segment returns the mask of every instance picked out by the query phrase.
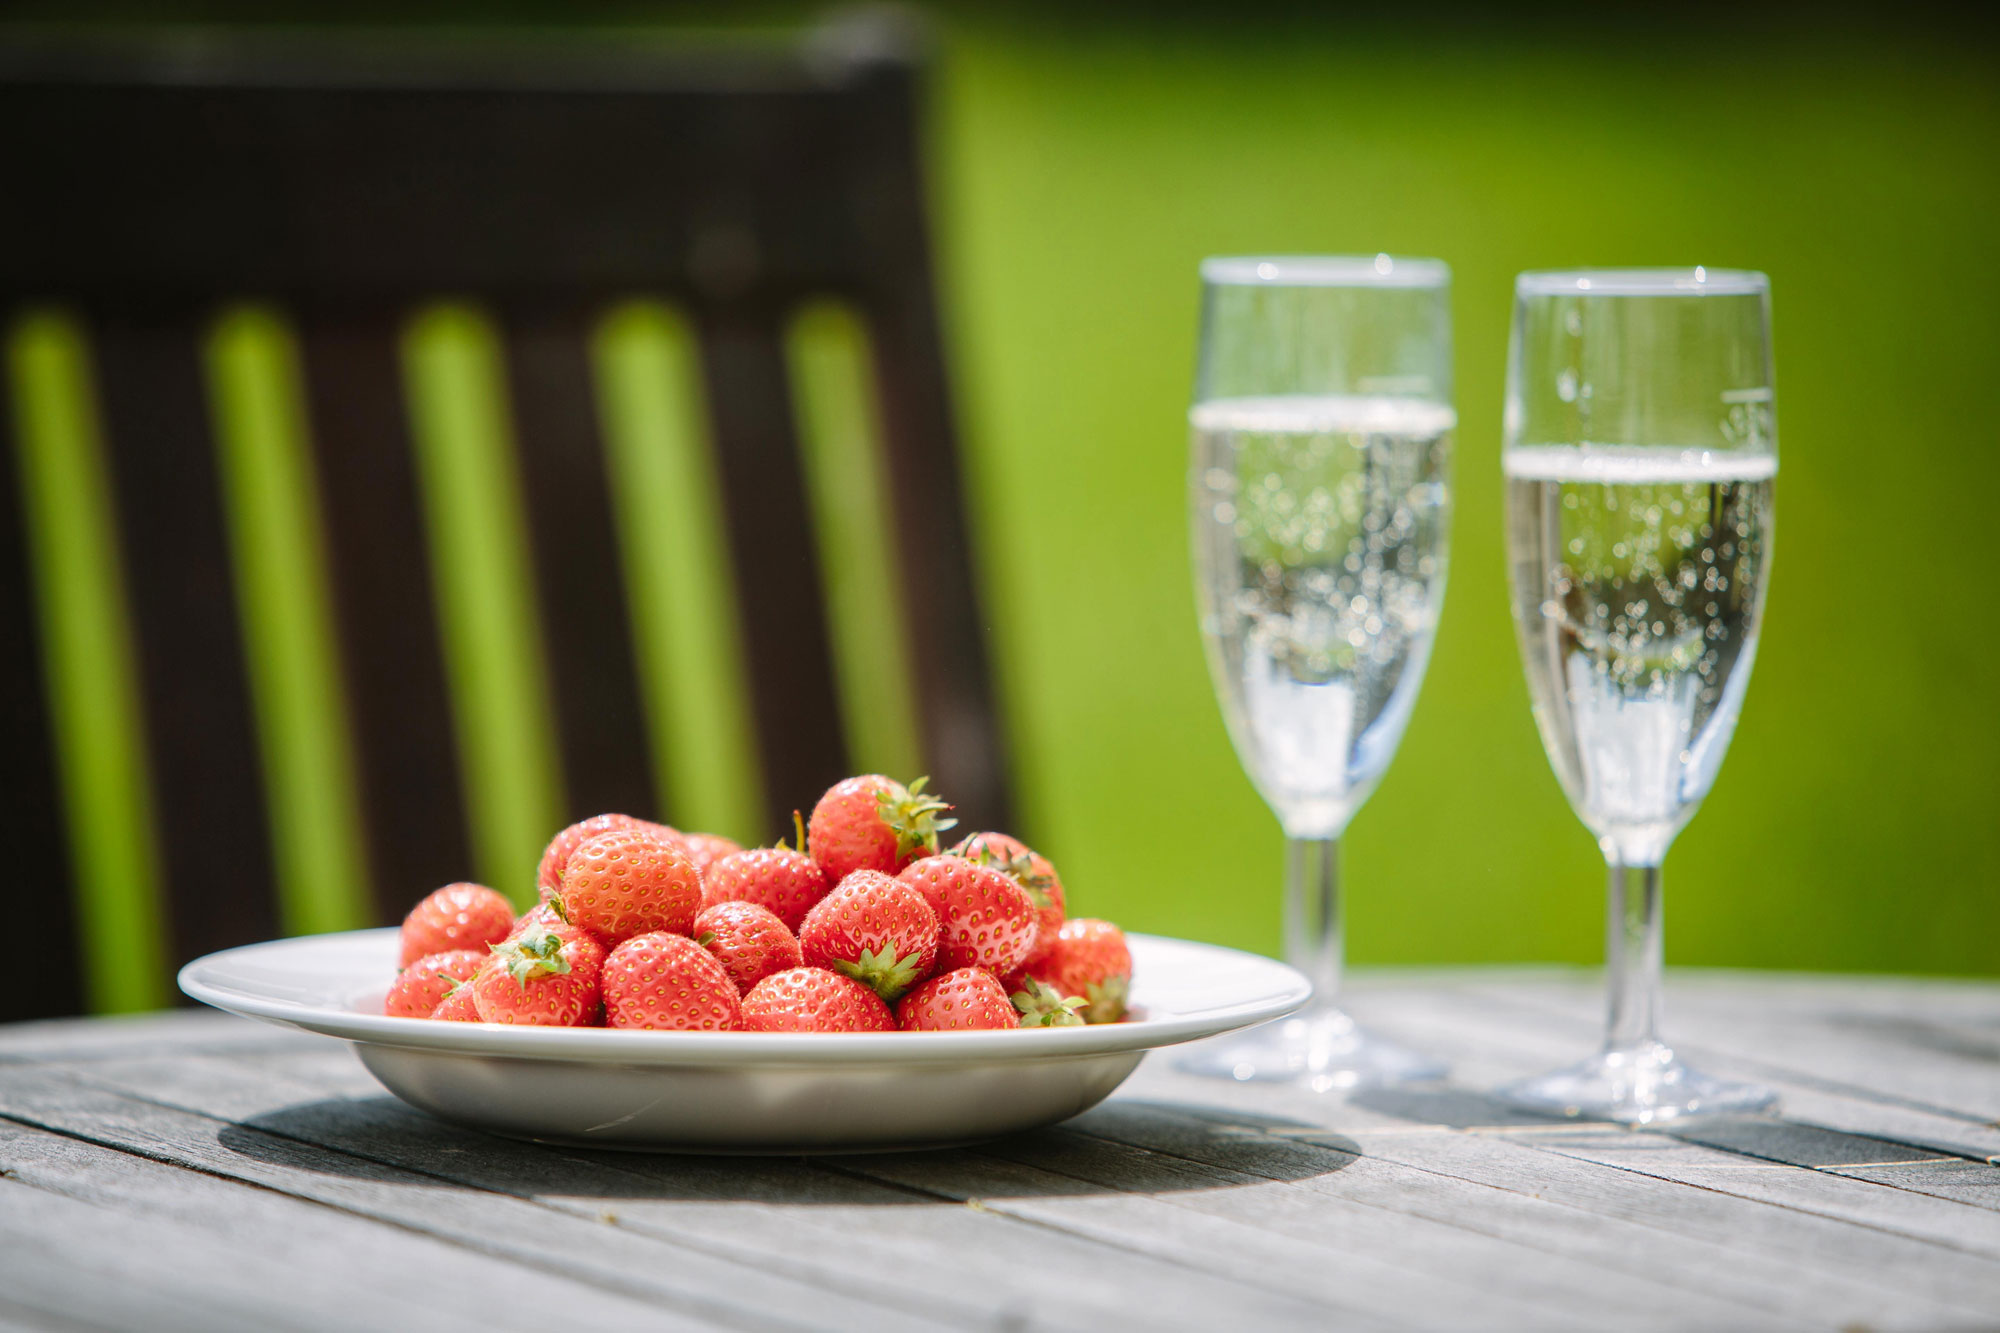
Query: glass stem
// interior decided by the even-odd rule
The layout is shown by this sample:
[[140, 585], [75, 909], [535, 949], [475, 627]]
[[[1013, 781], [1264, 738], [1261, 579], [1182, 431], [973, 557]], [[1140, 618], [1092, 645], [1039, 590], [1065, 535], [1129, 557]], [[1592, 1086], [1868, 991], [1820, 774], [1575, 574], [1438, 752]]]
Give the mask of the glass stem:
[[1662, 1002], [1663, 929], [1660, 864], [1626, 865], [1614, 861], [1609, 864], [1606, 959], [1608, 999], [1606, 1050], [1628, 1050], [1656, 1042]]
[[1315, 987], [1314, 1005], [1331, 1007], [1335, 1002], [1343, 966], [1343, 947], [1339, 877], [1339, 838], [1287, 838], [1284, 933], [1286, 960], [1305, 975]]

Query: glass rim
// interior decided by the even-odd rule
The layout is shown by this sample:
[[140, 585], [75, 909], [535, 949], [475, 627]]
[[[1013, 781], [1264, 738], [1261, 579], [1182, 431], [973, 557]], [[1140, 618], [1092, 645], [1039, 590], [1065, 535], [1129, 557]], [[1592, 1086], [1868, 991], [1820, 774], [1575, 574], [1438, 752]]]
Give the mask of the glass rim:
[[1751, 270], [1709, 268], [1700, 265], [1676, 268], [1643, 268], [1540, 270], [1521, 272], [1516, 279], [1516, 295], [1627, 296], [1704, 296], [1768, 294], [1770, 281], [1764, 273]]
[[1322, 255], [1212, 256], [1200, 262], [1201, 279], [1210, 285], [1291, 287], [1296, 286], [1434, 288], [1449, 286], [1450, 267], [1441, 260], [1379, 253], [1371, 256], [1349, 255]]

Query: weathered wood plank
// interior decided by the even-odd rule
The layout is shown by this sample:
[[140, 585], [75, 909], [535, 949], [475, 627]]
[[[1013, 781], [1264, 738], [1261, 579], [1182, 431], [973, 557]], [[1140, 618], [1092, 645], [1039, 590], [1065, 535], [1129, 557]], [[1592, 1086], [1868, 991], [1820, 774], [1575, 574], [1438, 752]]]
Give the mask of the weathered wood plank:
[[828, 1321], [863, 1322], [878, 1328], [929, 1327], [931, 1323], [886, 1305], [857, 1301], [760, 1266], [745, 1265], [714, 1252], [631, 1232], [608, 1219], [583, 1217], [255, 1130], [106, 1092], [59, 1072], [29, 1067], [10, 1071], [0, 1086], [0, 1112], [17, 1121], [320, 1203], [346, 1212], [428, 1235], [538, 1271], [584, 1280], [602, 1290], [646, 1301], [663, 1301], [690, 1315], [722, 1323], [817, 1327]]
[[[1685, 973], [1670, 976], [1665, 1032], [1675, 1044], [1777, 1080], [1805, 1079], [1867, 1098], [1991, 1123], [2000, 1106], [2000, 1028], [2000, 992], [1989, 986], [1945, 981], [1851, 978], [1834, 985], [1819, 977], [1792, 979], [1725, 973]], [[1587, 980], [1505, 980], [1495, 974], [1488, 983], [1468, 986], [1466, 993], [1527, 1015], [1546, 1014], [1557, 1031], [1581, 1025], [1586, 1039], [1597, 1036], [1601, 999]]]
[[663, 1307], [610, 1295], [558, 1274], [527, 1269], [470, 1250], [289, 1197], [15, 1123], [0, 1121], [0, 1293], [39, 1323], [79, 1322], [117, 1328], [318, 1328], [459, 1327], [468, 1319], [467, 1292], [477, 1292], [482, 1327], [546, 1327], [541, 1312], [555, 1307], [595, 1328], [698, 1328]]
[[[1547, 1121], [1513, 1113], [1473, 1089], [1582, 1054], [1596, 1033], [1595, 987], [1533, 977], [1459, 973], [1362, 982], [1355, 1005], [1382, 1030], [1453, 1058], [1457, 1085], [1326, 1098], [1283, 1087], [1225, 1085], [1181, 1075], [1156, 1056], [1114, 1101], [1061, 1129], [964, 1152], [814, 1161], [753, 1162], [571, 1152], [506, 1143], [444, 1125], [396, 1104], [336, 1045], [228, 1020], [26, 1025], [0, 1030], [0, 1107], [41, 1087], [46, 1117], [82, 1117], [91, 1138], [202, 1170], [224, 1194], [262, 1183], [298, 1208], [324, 1202], [358, 1228], [416, 1227], [498, 1264], [516, 1261], [463, 1239], [471, 1218], [437, 1202], [438, 1192], [554, 1220], [557, 1254], [608, 1229], [630, 1244], [735, 1272], [773, 1251], [786, 1255], [791, 1304], [746, 1296], [728, 1317], [790, 1318], [812, 1292], [815, 1310], [869, 1308], [876, 1323], [1214, 1326], [1219, 1322], [1560, 1326], [1600, 1322], [1607, 1307], [1667, 1325], [1923, 1328], [1977, 1324], [2000, 1305], [2000, 1170], [1981, 1159], [1988, 1128], [1922, 1099], [1825, 1075], [1850, 1057], [1838, 1034], [1853, 1029], [1864, 1052], [1922, 1028], [1899, 1058], [1920, 1065], [1979, 1063], [1978, 1019], [1996, 988], [1933, 988], [1760, 981], [1739, 993], [1771, 992], [1753, 1040], [1726, 1026], [1727, 988], [1717, 989], [1692, 1053], [1717, 1072], [1742, 1075], [1765, 1059], [1786, 1100], [1783, 1116], [1694, 1121], [1666, 1132]], [[898, 1301], [868, 1304], [879, 1284], [910, 1274]]]
[[[1557, 1255], [1533, 1259], [1518, 1248], [1422, 1219], [1342, 1204], [1247, 1175], [1056, 1130], [1004, 1141], [983, 1152], [938, 1157], [914, 1155], [851, 1160], [846, 1169], [1036, 1221], [1195, 1268], [1217, 1265], [1263, 1287], [1426, 1326], [1601, 1327], [1606, 1301], [1626, 1300], [1620, 1318], [1627, 1327], [1668, 1326], [1653, 1316], [1677, 1298], [1662, 1284], [1652, 1311], [1632, 1299], [1633, 1281]], [[1793, 1324], [1726, 1303], [1700, 1300], [1705, 1316], [1739, 1327], [1789, 1327]], [[1137, 1181], [1144, 1192], [1127, 1193], [1120, 1186]]]
[[[2000, 1307], [2000, 1264], [1942, 1254], [1934, 1248], [1704, 1190], [1691, 1189], [1527, 1149], [1497, 1136], [1371, 1129], [1351, 1136], [1223, 1108], [1208, 1110], [1121, 1097], [1069, 1123], [1071, 1130], [1263, 1175], [1277, 1162], [1301, 1190], [1342, 1192], [1376, 1207], [1413, 1213], [1588, 1262], [1610, 1273], [1628, 1272], [1645, 1282], [1699, 1272], [1705, 1294], [1775, 1314], [1820, 1317], [1837, 1326], [1860, 1322], [1879, 1327], [1960, 1320]], [[1307, 1169], [1322, 1157], [1351, 1160], [1337, 1173]], [[1214, 1117], [1207, 1133], [1188, 1133], [1189, 1120]]]
[[752, 1258], [781, 1252], [790, 1271], [836, 1285], [857, 1281], [870, 1291], [888, 1283], [948, 1304], [953, 1323], [1000, 1311], [1055, 1323], [1123, 1321], [1132, 1315], [1133, 1284], [1175, 1295], [1154, 1321], [1175, 1326], [1212, 1323], [1235, 1310], [1298, 1315], [1300, 1306], [1246, 1293], [1233, 1282], [1193, 1275], [1110, 1248], [1083, 1246], [1033, 1227], [800, 1161], [649, 1156], [550, 1149], [498, 1140], [443, 1124], [382, 1096], [358, 1063], [300, 1055], [248, 1066], [226, 1059], [189, 1062], [158, 1060], [89, 1068], [86, 1076], [172, 1103], [476, 1186], [595, 1214], [612, 1208], [626, 1227], [700, 1239]]
[[[344, 1076], [319, 1062], [299, 1057], [281, 1062], [275, 1070], [267, 1060], [255, 1068], [232, 1071], [216, 1068], [225, 1062], [210, 1060], [194, 1068], [177, 1061], [129, 1062], [113, 1068], [94, 1066], [88, 1073], [93, 1082], [109, 1078], [121, 1086], [176, 1100], [196, 1099], [212, 1113], [238, 1116], [272, 1096], [274, 1076], [294, 1074], [299, 1066], [318, 1065], [330, 1079], [325, 1091], [349, 1092], [357, 1087], [358, 1069]], [[319, 1142], [335, 1141], [347, 1149], [377, 1156], [391, 1135], [385, 1132], [399, 1117], [407, 1120], [409, 1128], [436, 1136], [437, 1147], [452, 1154], [442, 1168], [456, 1173], [466, 1167], [467, 1155], [492, 1142], [451, 1129], [378, 1099], [372, 1105], [386, 1110], [387, 1122], [358, 1128], [350, 1122], [356, 1114], [353, 1108], [307, 1103], [278, 1123], [267, 1117], [252, 1122], [260, 1127], [299, 1134]], [[1061, 1199], [1153, 1190], [1237, 1189], [1256, 1182], [1237, 1178], [1220, 1182], [1213, 1174], [1189, 1170], [1179, 1161], [1164, 1159], [1151, 1162], [1154, 1169], [1139, 1169], [1132, 1163], [1121, 1163], [1104, 1181], [1080, 1182], [1073, 1174], [1049, 1173], [1023, 1182], [1030, 1196], [1043, 1195]], [[977, 1284], [977, 1272], [965, 1272], [969, 1240], [976, 1246], [979, 1239], [955, 1233], [945, 1236], [942, 1250], [933, 1254], [935, 1237], [901, 1234], [900, 1228], [891, 1238], [898, 1258], [927, 1270], [934, 1261], [946, 1272], [959, 1268], [953, 1279], [961, 1291], [969, 1278]], [[564, 1193], [629, 1193], [629, 1182], [590, 1185], [591, 1172], [585, 1172], [582, 1183], [574, 1179], [577, 1166], [596, 1154], [563, 1154], [561, 1184]], [[508, 1178], [502, 1183], [483, 1176], [478, 1182], [486, 1187], [519, 1190], [522, 1153], [544, 1156], [544, 1150], [499, 1144], [497, 1160], [488, 1169], [498, 1169]], [[1382, 1313], [1393, 1317], [1409, 1309], [1411, 1288], [1421, 1284], [1411, 1273], [1396, 1272], [1381, 1294]], [[1128, 1292], [1136, 1257], [1129, 1250], [1143, 1247], [1142, 1240], [1127, 1236], [1110, 1239], [1128, 1252], [1110, 1256], [1124, 1272], [1120, 1286]], [[1456, 1263], [1450, 1244], [1427, 1240], [1410, 1251], [1431, 1256], [1430, 1262], [1447, 1271]], [[950, 1171], [961, 1154], [927, 1154], [911, 1159], [920, 1173], [941, 1166]], [[1736, 1305], [1718, 1301], [1710, 1314], [1739, 1324], [1752, 1320], [1752, 1313]], [[725, 1186], [741, 1199], [743, 1163], [722, 1167]], [[675, 1164], [672, 1168], [677, 1189], [685, 1189], [687, 1169], [716, 1170], [712, 1163]], [[627, 1200], [617, 1204], [622, 1222], [633, 1226], [647, 1214]], [[1006, 1213], [1006, 1205], [988, 1189], [979, 1202], [990, 1213]], [[879, 1216], [838, 1220], [842, 1224], [859, 1223], [879, 1232], [883, 1219]], [[778, 1225], [772, 1218], [738, 1218], [764, 1229]], [[870, 1176], [873, 1166], [848, 1164], [846, 1169]], [[1587, 1271], [1570, 1275], [1585, 1282], [1587, 1295], [1593, 1277]], [[310, 1094], [311, 1085], [286, 1089], [302, 1098]], [[1132, 1313], [1127, 1294], [1113, 1310]], [[395, 1150], [398, 1160], [408, 1165], [407, 1146]], [[1341, 1286], [1351, 1286], [1354, 1274], [1343, 1270]], [[1323, 1301], [1333, 1293], [1318, 1291], [1305, 1293]], [[1202, 1126], [1192, 1123], [1186, 1133], [1198, 1137]], [[1064, 1280], [1065, 1304], [1069, 1304], [1071, 1281]], [[934, 1222], [918, 1221], [926, 1232], [936, 1227]], [[1173, 1284], [1184, 1292], [1187, 1282], [1184, 1276]], [[1563, 1270], [1567, 1262], [1557, 1258], [1552, 1266]], [[1274, 1152], [1289, 1152], [1285, 1145], [1274, 1145]], [[948, 1216], [964, 1217], [964, 1213], [948, 1209]], [[786, 1246], [787, 1252], [798, 1254], [798, 1246]], [[738, 1203], [735, 1211], [745, 1212], [746, 1203]], [[766, 1186], [766, 1197], [779, 1193]], [[1174, 1262], [1187, 1263], [1185, 1255]]]
[[1894, 1143], [1880, 1138], [1849, 1134], [1824, 1128], [1749, 1117], [1715, 1117], [1672, 1129], [1674, 1138], [1768, 1161], [1847, 1177], [2000, 1212], [2000, 1166]]
[[[1668, 1033], [1685, 1056], [1709, 1072], [1764, 1082], [1780, 1091], [1780, 1115], [1838, 1130], [1881, 1137], [1960, 1156], [1991, 1158], [2000, 1154], [2000, 1128], [1990, 1111], [2000, 1108], [2000, 1094], [1986, 1111], [1975, 1098], [1971, 1111], [1946, 1109], [1903, 1094], [1910, 1082], [1886, 1071], [1894, 1067], [1863, 1053], [1863, 1073], [1875, 1068], [1872, 1085], [1826, 1077], [1812, 1061], [1825, 1062], [1824, 1054], [1801, 1059], [1792, 1052], [1810, 1045], [1798, 1027], [1765, 1031], [1750, 1040], [1736, 1038], [1721, 1018], [1709, 1044], [1685, 1037], [1670, 995]], [[1576, 989], [1574, 1012], [1562, 1013], [1522, 998], [1524, 989], [1499, 981], [1494, 974], [1469, 973], [1448, 984], [1405, 983], [1394, 988], [1362, 986], [1356, 1010], [1385, 1032], [1452, 1060], [1454, 1082], [1462, 1086], [1488, 1086], [1575, 1060], [1594, 1048], [1599, 1036], [1598, 996]], [[1905, 1003], [1908, 991], [1878, 988], [1885, 1004]], [[1879, 991], [1867, 986], [1848, 998], [1850, 1011]], [[1813, 979], [1800, 983], [1818, 994], [1824, 989]], [[1770, 1057], [1776, 1051], [1787, 1052], [1781, 1064]], [[1936, 987], [1947, 995], [1961, 988]]]
[[124, 1058], [169, 1050], [180, 1053], [291, 1049], [332, 1050], [326, 1037], [201, 1009], [153, 1014], [114, 1016], [94, 1019], [27, 1022], [0, 1025], [0, 1062], [64, 1062]]
[[900, 1303], [917, 1315], [959, 1328], [1013, 1319], [1066, 1327], [1115, 1325], [1135, 1317], [1135, 1288], [1154, 1294], [1144, 1322], [1163, 1327], [1209, 1327], [1234, 1316], [1294, 1322], [1318, 1308], [1107, 1247], [1082, 1246], [1059, 1234], [797, 1160], [664, 1157], [545, 1148], [493, 1139], [436, 1121], [383, 1096], [352, 1059], [325, 1060], [301, 1054], [271, 1062], [153, 1060], [91, 1066], [82, 1074], [91, 1086], [108, 1083], [220, 1119], [246, 1119], [248, 1131], [339, 1149], [365, 1160], [528, 1201], [594, 1221], [613, 1214], [620, 1229], [686, 1244], [746, 1265], [777, 1265], [790, 1277], [830, 1292]]

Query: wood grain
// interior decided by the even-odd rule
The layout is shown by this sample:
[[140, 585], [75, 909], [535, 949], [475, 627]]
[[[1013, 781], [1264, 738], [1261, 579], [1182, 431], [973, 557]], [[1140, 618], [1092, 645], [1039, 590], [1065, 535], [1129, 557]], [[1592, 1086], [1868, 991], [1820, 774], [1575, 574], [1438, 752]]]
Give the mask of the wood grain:
[[137, 1309], [170, 1311], [164, 1326], [332, 1328], [410, 1317], [450, 1321], [449, 1290], [546, 1291], [605, 1327], [658, 1326], [957, 1328], [1604, 1328], [1949, 1328], [1990, 1326], [2000, 1301], [2000, 1173], [1977, 1143], [1938, 1147], [1955, 1111], [1985, 1097], [1978, 1024], [2000, 986], [1880, 986], [1823, 979], [1675, 978], [1702, 1059], [1717, 1070], [1771, 1069], [1784, 1101], [1777, 1115], [1706, 1119], [1663, 1131], [1552, 1121], [1510, 1113], [1482, 1089], [1587, 1046], [1597, 998], [1588, 979], [1492, 972], [1362, 979], [1353, 1002], [1379, 1026], [1455, 1059], [1452, 1083], [1324, 1098], [1286, 1087], [1224, 1085], [1182, 1074], [1158, 1054], [1108, 1103], [1057, 1128], [955, 1151], [838, 1158], [738, 1159], [593, 1152], [510, 1143], [445, 1125], [389, 1098], [339, 1044], [207, 1014], [0, 1026], [0, 1320], [36, 1327], [128, 1327]]

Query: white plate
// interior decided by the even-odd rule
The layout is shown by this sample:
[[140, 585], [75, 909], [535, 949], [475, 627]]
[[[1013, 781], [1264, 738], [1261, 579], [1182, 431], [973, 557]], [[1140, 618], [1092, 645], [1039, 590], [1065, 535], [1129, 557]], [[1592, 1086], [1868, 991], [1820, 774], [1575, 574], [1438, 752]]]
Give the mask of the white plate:
[[1310, 982], [1286, 965], [1241, 951], [1160, 937], [1128, 935], [1135, 962], [1131, 1017], [1123, 1023], [1047, 1029], [911, 1034], [675, 1033], [451, 1023], [383, 1016], [380, 1008], [399, 956], [396, 929], [283, 939], [208, 955], [182, 968], [178, 984], [193, 998], [237, 1014], [350, 1040], [365, 1066], [397, 1097], [439, 1116], [494, 1133], [542, 1141], [618, 1148], [721, 1152], [860, 1151], [961, 1143], [1056, 1122], [1096, 1105], [1132, 1072], [1147, 1050], [1266, 1022], [1295, 1010], [1311, 996]]

